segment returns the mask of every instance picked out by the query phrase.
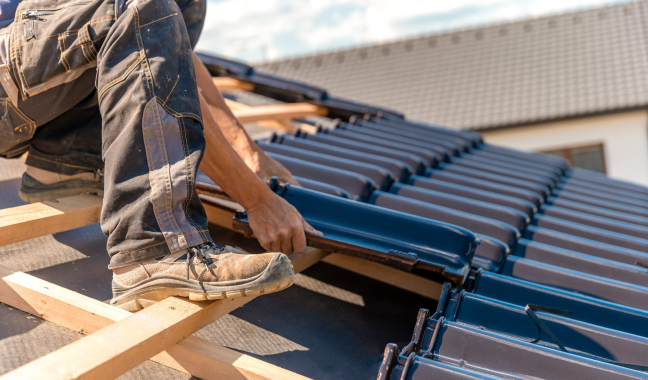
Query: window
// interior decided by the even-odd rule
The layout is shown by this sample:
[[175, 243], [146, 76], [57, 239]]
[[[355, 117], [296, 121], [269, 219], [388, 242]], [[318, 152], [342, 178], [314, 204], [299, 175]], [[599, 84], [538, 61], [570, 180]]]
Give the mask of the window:
[[606, 173], [603, 146], [602, 144], [577, 147], [571, 147], [549, 151], [545, 151], [545, 153], [562, 157], [570, 161], [574, 167], [582, 168], [604, 173]]

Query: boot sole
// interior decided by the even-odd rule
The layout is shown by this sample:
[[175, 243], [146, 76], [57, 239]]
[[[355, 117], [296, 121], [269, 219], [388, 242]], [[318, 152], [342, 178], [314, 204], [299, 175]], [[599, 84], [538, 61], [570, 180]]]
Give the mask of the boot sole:
[[174, 296], [187, 298], [193, 301], [215, 300], [229, 298], [249, 297], [276, 292], [287, 288], [294, 283], [294, 271], [290, 260], [284, 255], [277, 255], [260, 275], [248, 280], [225, 285], [218, 283], [201, 282], [171, 275], [164, 275], [154, 276], [130, 287], [121, 286], [113, 281], [113, 290], [114, 296], [110, 304], [131, 312], [135, 312], [152, 305], [166, 298]]

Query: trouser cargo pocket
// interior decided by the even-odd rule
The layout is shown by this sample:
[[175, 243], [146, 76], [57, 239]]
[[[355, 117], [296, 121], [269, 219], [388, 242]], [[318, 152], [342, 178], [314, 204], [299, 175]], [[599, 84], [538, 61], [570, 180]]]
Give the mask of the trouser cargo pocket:
[[29, 140], [34, 135], [36, 128], [35, 122], [22, 113], [8, 98], [0, 98], [0, 155], [7, 157], [12, 157], [21, 154], [27, 149]]
[[12, 68], [19, 85], [21, 94], [23, 100], [54, 87], [74, 80], [89, 69], [96, 67], [97, 61], [97, 50], [115, 20], [115, 2], [101, 0], [89, 1], [69, 0], [65, 1], [55, 0], [27, 0], [21, 2], [16, 13], [11, 40], [11, 50]]

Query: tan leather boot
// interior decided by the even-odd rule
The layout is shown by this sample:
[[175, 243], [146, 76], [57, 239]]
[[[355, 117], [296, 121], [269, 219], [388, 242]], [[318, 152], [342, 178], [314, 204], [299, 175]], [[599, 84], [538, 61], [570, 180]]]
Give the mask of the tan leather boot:
[[113, 298], [110, 304], [129, 311], [136, 311], [171, 296], [187, 297], [191, 300], [210, 300], [260, 295], [275, 292], [289, 287], [294, 282], [294, 271], [291, 263], [287, 256], [281, 253], [248, 254], [230, 247], [218, 248], [212, 245], [205, 244], [200, 246], [190, 248], [187, 252], [179, 252], [157, 259], [114, 270], [112, 285]]
[[65, 175], [29, 166], [28, 165], [26, 171], [23, 175], [21, 188], [19, 191], [20, 198], [27, 202], [42, 202], [85, 193], [89, 193], [103, 196], [104, 189], [102, 175], [98, 172], [85, 172], [72, 175]]

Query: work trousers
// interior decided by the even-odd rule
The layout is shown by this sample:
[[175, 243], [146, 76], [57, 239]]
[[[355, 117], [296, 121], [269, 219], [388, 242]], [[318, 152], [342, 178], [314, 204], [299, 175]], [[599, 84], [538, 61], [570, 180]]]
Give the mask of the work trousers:
[[28, 165], [64, 174], [71, 174], [92, 170], [103, 170], [105, 184], [101, 226], [108, 239], [107, 249], [111, 257], [111, 269], [156, 258], [210, 241], [206, 215], [195, 189], [195, 177], [204, 152], [205, 143], [192, 52], [201, 30], [205, 12], [205, 0], [25, 0], [19, 4], [14, 23], [0, 31], [0, 155], [13, 158], [29, 150]]

